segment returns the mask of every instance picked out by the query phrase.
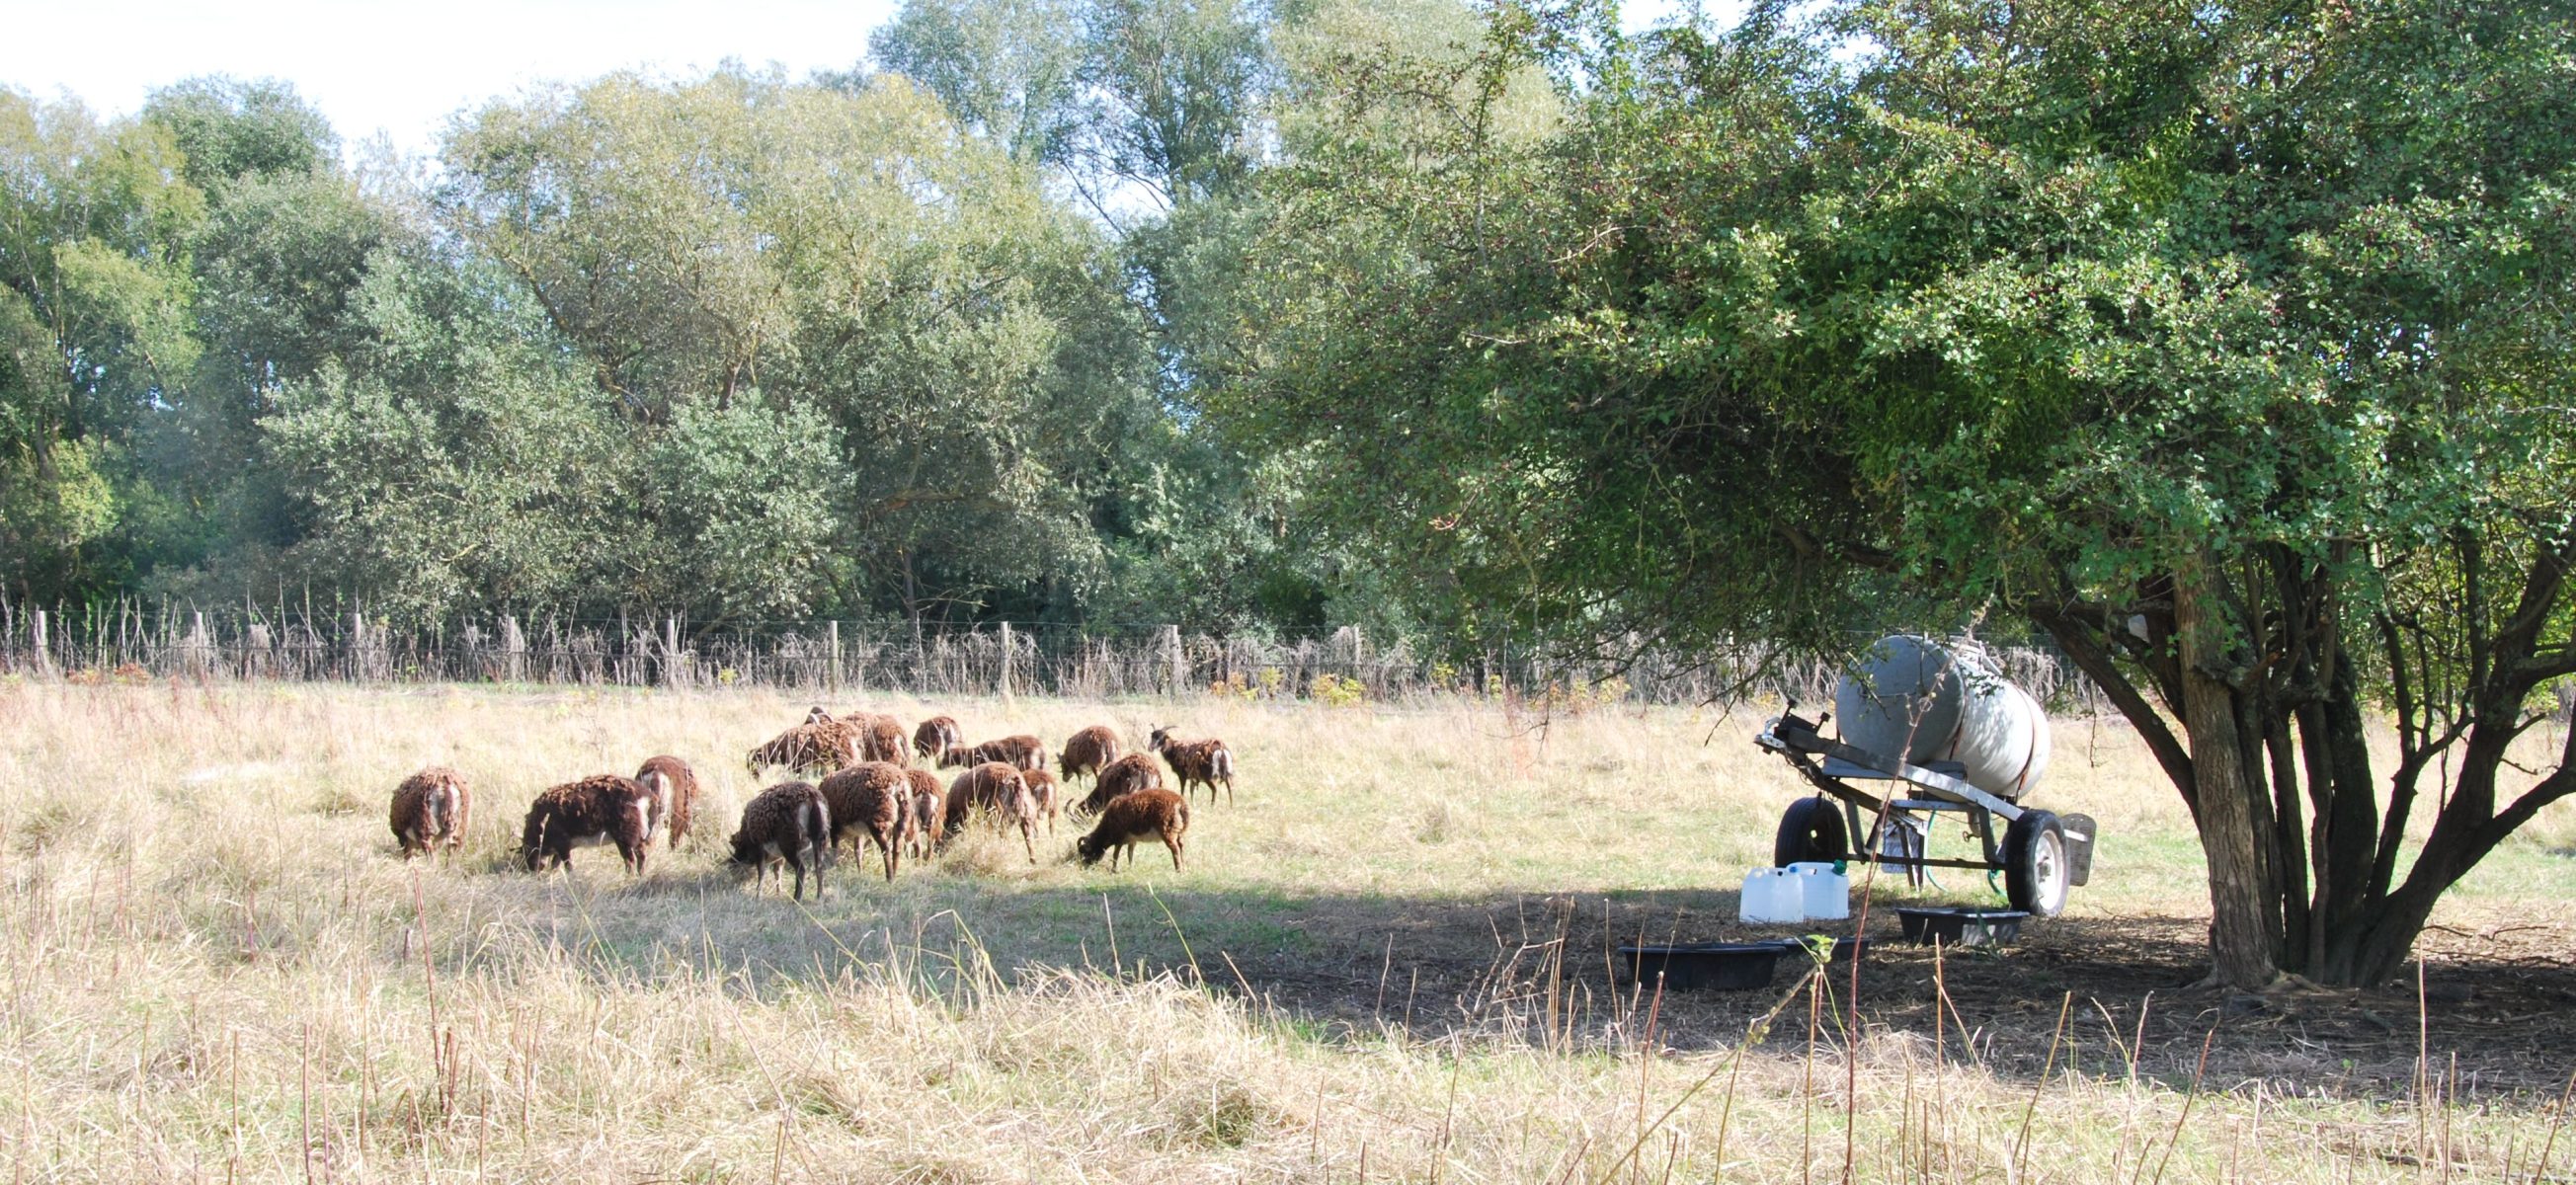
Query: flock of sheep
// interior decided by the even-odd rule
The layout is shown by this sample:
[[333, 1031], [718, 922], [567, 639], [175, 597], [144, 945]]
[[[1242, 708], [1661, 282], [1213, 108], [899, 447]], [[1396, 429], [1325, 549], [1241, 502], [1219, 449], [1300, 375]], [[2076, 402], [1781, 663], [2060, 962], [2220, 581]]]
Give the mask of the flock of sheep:
[[[1180, 741], [1166, 727], [1153, 730], [1148, 753], [1124, 753], [1115, 729], [1087, 726], [1064, 741], [1051, 772], [1045, 742], [1025, 733], [966, 746], [955, 719], [936, 715], [909, 733], [891, 716], [860, 711], [836, 718], [817, 706], [804, 721], [748, 753], [747, 766], [756, 779], [772, 767], [821, 776], [819, 782], [788, 781], [769, 786], [747, 803], [731, 843], [733, 867], [759, 885], [782, 864], [794, 869], [794, 894], [800, 901], [809, 869], [820, 893], [823, 869], [841, 839], [855, 831], [879, 849], [889, 882], [907, 851], [917, 856], [935, 851], [979, 818], [1005, 829], [1016, 826], [1033, 865], [1035, 829], [1043, 817], [1051, 832], [1074, 778], [1089, 776], [1091, 792], [1070, 811], [1099, 821], [1076, 845], [1085, 866], [1108, 857], [1112, 870], [1140, 841], [1160, 839], [1180, 870], [1192, 787], [1204, 785], [1213, 803], [1220, 785], [1232, 799], [1234, 760], [1222, 740]], [[690, 833], [700, 791], [692, 767], [676, 756], [655, 756], [632, 777], [603, 774], [548, 788], [535, 799], [524, 822], [519, 853], [532, 872], [567, 864], [574, 848], [615, 844], [630, 871], [639, 875], [655, 838], [675, 846]], [[403, 781], [392, 797], [391, 826], [405, 857], [462, 847], [471, 805], [471, 786], [453, 769], [432, 766]], [[965, 770], [944, 787], [930, 770], [913, 766], [914, 757]], [[1168, 765], [1180, 791], [1164, 787], [1163, 766]]]

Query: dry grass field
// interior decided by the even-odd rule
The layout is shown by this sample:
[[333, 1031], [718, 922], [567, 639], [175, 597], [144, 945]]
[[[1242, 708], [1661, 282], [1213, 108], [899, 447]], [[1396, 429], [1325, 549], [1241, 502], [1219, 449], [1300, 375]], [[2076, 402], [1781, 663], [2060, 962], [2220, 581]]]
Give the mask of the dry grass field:
[[[1230, 740], [1241, 766], [1239, 802], [1197, 807], [1184, 873], [1153, 847], [1115, 875], [1069, 860], [1077, 825], [1062, 822], [1031, 867], [1016, 841], [975, 838], [888, 884], [845, 855], [820, 900], [753, 895], [725, 872], [723, 839], [752, 792], [742, 752], [802, 716], [810, 701], [781, 694], [0, 682], [0, 1175], [14, 1181], [2298, 1181], [2569, 1180], [2576, 1164], [2562, 1091], [2576, 1065], [2576, 811], [2560, 806], [2491, 860], [2446, 905], [2424, 944], [2423, 989], [2238, 997], [2197, 988], [2206, 905], [2196, 849], [2178, 801], [2115, 722], [2059, 721], [2055, 770], [2035, 802], [2097, 815], [2104, 834], [2092, 884], [2011, 950], [1948, 955], [1885, 944], [1852, 975], [1785, 975], [1771, 993], [1649, 995], [1612, 974], [1619, 941], [1740, 937], [1733, 887], [1767, 850], [1795, 782], [1748, 742], [1759, 714], [1607, 708], [1541, 721], [1491, 703], [1345, 707], [1239, 702], [940, 702], [851, 694], [831, 706], [957, 715], [971, 738], [1110, 723], [1135, 744], [1157, 723]], [[511, 861], [522, 812], [539, 788], [663, 752], [692, 760], [708, 790], [694, 842], [629, 879], [610, 848], [580, 851], [569, 874], [531, 875]], [[395, 782], [426, 763], [454, 764], [476, 785], [472, 839], [457, 859], [402, 863], [384, 819]], [[1987, 900], [1985, 880], [1955, 873], [1939, 900]], [[1874, 909], [1909, 898], [1876, 883]]]

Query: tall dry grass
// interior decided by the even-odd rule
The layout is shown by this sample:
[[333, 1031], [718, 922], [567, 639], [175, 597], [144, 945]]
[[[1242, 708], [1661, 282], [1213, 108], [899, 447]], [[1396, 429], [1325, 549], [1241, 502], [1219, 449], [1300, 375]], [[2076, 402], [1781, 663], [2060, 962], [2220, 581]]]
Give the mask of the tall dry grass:
[[[1387, 915], [1493, 894], [1678, 891], [1728, 881], [1767, 850], [1771, 820], [1794, 788], [1742, 739], [1756, 721], [1682, 712], [1595, 712], [1536, 731], [1484, 704], [1404, 713], [1242, 704], [945, 703], [977, 737], [1112, 722], [1133, 740], [1159, 722], [1229, 738], [1244, 770], [1241, 806], [1200, 809], [1185, 876], [1149, 858], [1116, 878], [1063, 861], [1069, 829], [1031, 867], [1014, 844], [981, 841], [888, 887], [845, 860], [820, 903], [751, 896], [722, 871], [715, 842], [665, 856], [636, 884], [600, 849], [577, 855], [572, 876], [535, 877], [508, 865], [520, 812], [542, 786], [670, 750], [695, 761], [710, 790], [701, 823], [719, 841], [753, 787], [738, 756], [807, 706], [775, 696], [15, 684], [0, 686], [0, 1141], [10, 1180], [1699, 1181], [2376, 1181], [2563, 1176], [2576, 1157], [2548, 1103], [2347, 1098], [2117, 1067], [2119, 1050], [2059, 1019], [2065, 1046], [2038, 1072], [1987, 1065], [1969, 1034], [1843, 1023], [1839, 980], [1784, 980], [1743, 1037], [1673, 1049], [1651, 996], [1576, 1012], [1539, 992], [1499, 993], [1483, 1005], [1534, 1025], [1328, 1025], [1228, 972], [1239, 959], [1289, 966], [1314, 945], [1318, 894], [1383, 903]], [[2094, 812], [2114, 838], [2081, 911], [2191, 909], [2200, 891], [2179, 809], [2116, 730], [2090, 739], [2064, 730], [2053, 802]], [[460, 859], [407, 865], [394, 858], [383, 803], [401, 774], [433, 761], [463, 768], [477, 783], [475, 835]], [[2565, 891], [2562, 811], [2498, 858], [2509, 885], [2472, 884], [2463, 905]]]

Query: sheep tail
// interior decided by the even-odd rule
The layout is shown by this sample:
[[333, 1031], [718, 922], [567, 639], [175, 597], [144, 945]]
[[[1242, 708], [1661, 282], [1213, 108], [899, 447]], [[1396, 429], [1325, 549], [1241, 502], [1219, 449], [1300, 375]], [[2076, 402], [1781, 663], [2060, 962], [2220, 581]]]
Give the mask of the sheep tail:
[[656, 828], [651, 819], [659, 819], [662, 826], [667, 826], [671, 820], [674, 807], [674, 789], [668, 773], [657, 769], [648, 774], [645, 779], [645, 784], [657, 804], [657, 811], [648, 820], [644, 838], [648, 843], [655, 837]]

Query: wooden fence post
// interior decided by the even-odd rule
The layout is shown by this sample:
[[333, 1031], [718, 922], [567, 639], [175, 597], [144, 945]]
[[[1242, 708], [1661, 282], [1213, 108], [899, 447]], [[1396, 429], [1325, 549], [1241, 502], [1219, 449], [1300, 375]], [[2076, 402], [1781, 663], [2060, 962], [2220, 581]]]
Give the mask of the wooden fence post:
[[1000, 624], [1001, 658], [999, 677], [999, 692], [1002, 699], [1007, 703], [1013, 696], [1012, 679], [1015, 650], [1013, 626], [1007, 621]]
[[828, 623], [828, 665], [825, 676], [826, 687], [837, 694], [841, 686], [842, 646], [839, 622], [835, 619]]
[[36, 666], [40, 674], [52, 675], [53, 667], [49, 648], [48, 625], [48, 612], [42, 609], [34, 609], [32, 619]]
[[502, 641], [506, 656], [506, 667], [508, 679], [514, 684], [525, 682], [526, 638], [514, 615], [505, 615], [502, 620]]
[[1165, 652], [1168, 669], [1165, 691], [1167, 695], [1178, 696], [1187, 678], [1185, 655], [1181, 643], [1180, 631], [1177, 624], [1165, 624], [1159, 629], [1159, 645]]
[[663, 666], [664, 682], [667, 688], [677, 689], [682, 685], [683, 675], [681, 670], [682, 656], [679, 645], [679, 634], [676, 615], [668, 615], [666, 619], [663, 640], [664, 662]]

